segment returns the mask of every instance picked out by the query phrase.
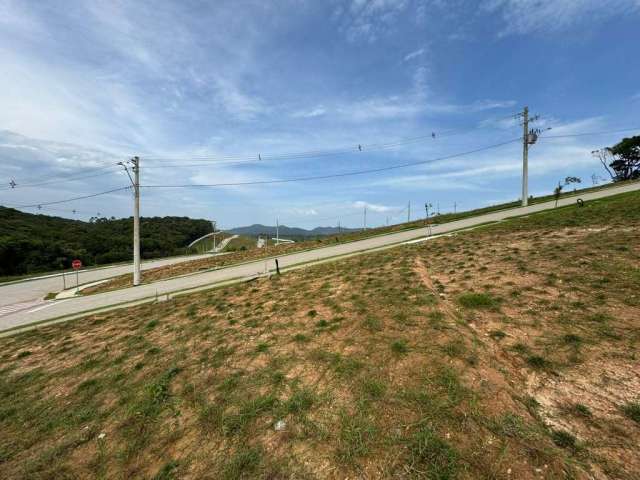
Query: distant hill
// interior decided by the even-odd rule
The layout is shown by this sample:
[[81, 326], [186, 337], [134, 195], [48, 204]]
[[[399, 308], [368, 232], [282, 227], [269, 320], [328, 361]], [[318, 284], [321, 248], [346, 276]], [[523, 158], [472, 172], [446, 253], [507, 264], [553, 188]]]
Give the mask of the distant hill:
[[[132, 219], [99, 218], [88, 222], [44, 215], [26, 213], [13, 209], [0, 206], [0, 276], [18, 275], [69, 268], [72, 260], [76, 257], [88, 266], [132, 260]], [[141, 254], [143, 258], [159, 258], [184, 253], [184, 247], [197, 238], [211, 231], [211, 222], [206, 220], [198, 220], [185, 217], [141, 217]]]
[[[341, 232], [343, 233], [353, 231], [357, 231], [358, 229], [341, 228], [333, 227], [317, 227], [311, 230], [295, 227], [288, 227], [282, 224], [279, 228], [279, 233], [280, 237], [285, 238], [317, 237], [322, 236], [333, 235]], [[226, 231], [235, 234], [254, 237], [260, 235], [265, 235], [272, 237], [276, 237], [276, 227], [259, 224], [254, 224], [249, 226], [234, 228]]]

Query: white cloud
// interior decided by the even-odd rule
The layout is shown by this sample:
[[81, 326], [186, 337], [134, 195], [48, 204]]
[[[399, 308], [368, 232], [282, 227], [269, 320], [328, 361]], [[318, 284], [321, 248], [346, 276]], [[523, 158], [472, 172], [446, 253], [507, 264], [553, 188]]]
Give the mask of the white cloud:
[[499, 35], [555, 32], [565, 30], [585, 22], [595, 22], [618, 15], [627, 15], [632, 12], [640, 12], [640, 1], [636, 0], [529, 0], [485, 0], [481, 7], [490, 13], [498, 12], [506, 25]]
[[406, 55], [405, 54], [404, 61], [406, 62], [411, 60], [424, 54], [425, 53], [425, 49], [423, 47], [419, 49], [411, 52]]
[[242, 92], [237, 84], [226, 79], [218, 78], [216, 81], [217, 102], [223, 107], [227, 114], [241, 120], [249, 120], [254, 118], [258, 115], [267, 112], [264, 102], [259, 99], [248, 95]]
[[392, 212], [390, 211], [398, 210], [398, 207], [389, 206], [370, 203], [363, 201], [357, 201], [353, 203], [353, 207], [361, 209], [365, 208], [374, 212], [381, 213]]
[[432, 112], [453, 114], [470, 113], [476, 113], [490, 110], [499, 109], [511, 108], [516, 105], [516, 101], [510, 100], [499, 100], [486, 99], [475, 101], [469, 104], [436, 103], [429, 106], [429, 108]]
[[342, 117], [353, 121], [362, 122], [380, 119], [389, 119], [414, 116], [424, 111], [424, 106], [405, 97], [395, 96], [374, 98], [348, 103], [337, 107], [336, 113]]
[[303, 110], [294, 112], [290, 115], [294, 118], [312, 118], [322, 116], [328, 111], [324, 107], [320, 105], [310, 110]]
[[351, 0], [349, 7], [336, 9], [333, 18], [342, 22], [340, 29], [345, 34], [347, 39], [352, 42], [362, 41], [372, 43], [382, 36], [393, 30], [398, 17], [401, 13], [405, 11], [410, 4], [410, 0]]
[[318, 214], [317, 210], [313, 208], [294, 208], [290, 210], [292, 214], [302, 216], [317, 216]]

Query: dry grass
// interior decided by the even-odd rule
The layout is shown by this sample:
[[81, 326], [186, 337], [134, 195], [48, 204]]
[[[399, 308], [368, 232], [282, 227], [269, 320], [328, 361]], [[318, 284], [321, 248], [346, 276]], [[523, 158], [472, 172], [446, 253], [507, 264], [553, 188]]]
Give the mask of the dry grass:
[[640, 195], [634, 194], [502, 224], [485, 229], [288, 273], [283, 276], [91, 317], [1, 339], [0, 406], [0, 478], [431, 478], [436, 479], [633, 478], [640, 469], [638, 423], [634, 418], [640, 389], [638, 346]]

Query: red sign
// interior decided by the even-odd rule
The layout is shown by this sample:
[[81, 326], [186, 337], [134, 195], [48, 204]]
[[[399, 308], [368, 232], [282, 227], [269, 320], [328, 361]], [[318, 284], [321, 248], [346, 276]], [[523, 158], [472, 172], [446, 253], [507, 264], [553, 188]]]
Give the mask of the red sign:
[[82, 266], [82, 262], [78, 259], [76, 259], [72, 261], [72, 268], [75, 270], [77, 270], [81, 268]]

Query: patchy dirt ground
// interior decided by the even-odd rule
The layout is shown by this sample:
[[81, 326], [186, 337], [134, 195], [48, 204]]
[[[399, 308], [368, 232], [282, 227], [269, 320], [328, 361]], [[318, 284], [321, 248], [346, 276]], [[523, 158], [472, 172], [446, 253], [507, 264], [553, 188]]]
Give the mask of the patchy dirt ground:
[[[365, 231], [354, 231], [302, 241], [291, 244], [283, 244], [276, 246], [269, 244], [267, 248], [259, 249], [249, 245], [247, 237], [240, 237], [238, 241], [240, 246], [244, 245], [245, 249], [237, 249], [226, 255], [191, 261], [143, 271], [143, 282], [147, 283], [206, 270], [218, 268], [239, 263], [321, 247], [343, 242], [347, 242], [382, 234], [395, 232], [424, 226], [424, 220], [420, 219], [415, 221], [388, 226], [369, 229]], [[511, 208], [519, 206], [518, 202], [504, 204], [456, 213], [449, 213], [438, 216], [437, 223], [447, 222], [506, 208]], [[82, 295], [88, 295], [132, 286], [132, 276], [128, 274], [116, 277], [109, 281], [83, 290]], [[551, 196], [533, 199], [533, 203], [551, 200]], [[583, 190], [588, 191], [600, 189], [599, 188]]]
[[632, 194], [512, 221], [466, 233], [291, 272], [286, 275], [90, 317], [1, 339], [0, 411], [0, 478], [294, 478], [635, 479], [640, 468], [640, 368], [638, 356], [640, 305], [640, 194]]

